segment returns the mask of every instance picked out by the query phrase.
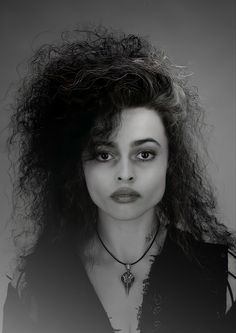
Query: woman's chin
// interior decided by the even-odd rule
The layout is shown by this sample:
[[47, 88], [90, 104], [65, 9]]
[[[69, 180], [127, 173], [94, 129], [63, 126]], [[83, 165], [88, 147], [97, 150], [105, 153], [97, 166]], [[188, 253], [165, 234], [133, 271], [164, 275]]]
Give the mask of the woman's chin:
[[[108, 217], [106, 218], [110, 218], [113, 220], [126, 221], [130, 221], [138, 219], [145, 214], [147, 214], [147, 210], [143, 209], [142, 211], [140, 208], [127, 205], [125, 207], [123, 206], [118, 209], [114, 209], [107, 211], [102, 211], [101, 215], [99, 216], [103, 219], [106, 215]], [[154, 211], [154, 207], [149, 209], [148, 208], [148, 212], [150, 210]]]

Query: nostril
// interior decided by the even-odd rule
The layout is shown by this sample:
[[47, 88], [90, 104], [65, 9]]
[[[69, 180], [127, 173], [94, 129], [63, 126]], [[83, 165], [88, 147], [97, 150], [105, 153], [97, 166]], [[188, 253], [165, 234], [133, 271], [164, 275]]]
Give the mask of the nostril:
[[118, 176], [117, 179], [119, 181], [133, 181], [134, 179], [134, 177], [133, 176], [127, 177], [122, 177]]

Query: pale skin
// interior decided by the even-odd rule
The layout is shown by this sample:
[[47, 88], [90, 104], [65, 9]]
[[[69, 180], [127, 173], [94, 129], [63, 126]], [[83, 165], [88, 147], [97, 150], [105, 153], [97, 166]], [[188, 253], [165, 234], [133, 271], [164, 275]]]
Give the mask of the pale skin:
[[[163, 124], [157, 112], [144, 107], [123, 110], [121, 125], [109, 140], [112, 145], [102, 145], [96, 160], [84, 163], [84, 171], [87, 185], [91, 198], [97, 206], [99, 214], [98, 227], [100, 235], [108, 248], [120, 261], [129, 262], [136, 261], [144, 252], [150, 243], [156, 230], [157, 222], [155, 215], [155, 207], [161, 199], [165, 190], [166, 173], [168, 164], [168, 142]], [[138, 333], [138, 312], [143, 299], [143, 282], [149, 276], [153, 255], [159, 254], [166, 238], [166, 226], [161, 225], [155, 242], [150, 250], [144, 258], [131, 268], [135, 276], [135, 281], [127, 297], [120, 279], [125, 270], [123, 265], [114, 260], [106, 251], [96, 237], [90, 243], [85, 250], [84, 263], [88, 276], [107, 314], [114, 329], [122, 333]], [[118, 203], [113, 201], [110, 196], [114, 191], [124, 186], [133, 189], [140, 194], [140, 199], [131, 203]], [[229, 256], [229, 270], [236, 276], [235, 260]], [[236, 295], [236, 280], [230, 276], [229, 280], [235, 299]], [[19, 272], [11, 282], [15, 288], [19, 278], [24, 282], [24, 276]], [[227, 312], [231, 306], [231, 298], [227, 292]], [[36, 314], [32, 313], [32, 319], [37, 318]]]
[[[166, 174], [168, 162], [168, 141], [165, 133], [165, 129], [161, 119], [157, 112], [143, 107], [127, 109], [122, 111], [121, 125], [109, 140], [109, 143], [102, 143], [99, 147], [97, 159], [84, 163], [84, 172], [88, 190], [92, 199], [97, 206], [99, 218], [98, 223], [99, 234], [110, 251], [120, 260], [126, 262], [134, 262], [144, 253], [157, 227], [155, 208], [163, 196], [165, 189]], [[138, 309], [142, 302], [143, 290], [143, 281], [148, 275], [151, 265], [151, 255], [157, 254], [165, 238], [165, 228], [161, 228], [156, 241], [146, 256], [138, 263], [132, 267], [132, 271], [135, 275], [135, 281], [128, 296], [125, 292], [124, 287], [120, 281], [120, 277], [124, 270], [124, 266], [114, 260], [103, 247], [96, 237], [84, 252], [93, 258], [94, 266], [85, 265], [88, 275], [107, 313], [113, 328], [125, 333], [131, 333], [138, 332]], [[140, 196], [136, 201], [127, 203], [117, 203], [111, 197], [112, 193], [122, 187], [127, 187], [138, 192]]]
[[[88, 190], [91, 198], [98, 208], [98, 231], [103, 241], [116, 258], [124, 262], [134, 262], [143, 254], [150, 243], [157, 227], [155, 208], [162, 198], [165, 190], [166, 174], [168, 163], [168, 141], [163, 123], [157, 111], [142, 107], [122, 110], [121, 127], [106, 142], [102, 142], [95, 160], [84, 162], [84, 172]], [[151, 256], [160, 253], [166, 237], [166, 228], [161, 225], [156, 241], [146, 256], [131, 268], [135, 276], [135, 280], [128, 297], [120, 279], [125, 270], [123, 265], [114, 260], [104, 248], [96, 237], [90, 243], [85, 250], [84, 263], [88, 276], [110, 320], [113, 329], [123, 333], [138, 333], [138, 312], [143, 300], [143, 282], [148, 277], [152, 263]], [[128, 203], [118, 203], [111, 199], [111, 193], [122, 187], [127, 187], [138, 192], [140, 196], [136, 201]], [[229, 294], [227, 292], [227, 312], [231, 305]], [[230, 282], [235, 297], [235, 279]], [[231, 272], [236, 274], [235, 268], [229, 263]], [[91, 257], [94, 265], [89, 265]]]

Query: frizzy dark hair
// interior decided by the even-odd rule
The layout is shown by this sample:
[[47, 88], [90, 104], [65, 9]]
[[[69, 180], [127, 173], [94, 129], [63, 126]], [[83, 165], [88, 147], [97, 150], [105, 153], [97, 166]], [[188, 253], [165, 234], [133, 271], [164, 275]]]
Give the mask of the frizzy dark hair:
[[19, 150], [18, 171], [18, 180], [15, 185], [15, 202], [22, 201], [25, 219], [31, 221], [33, 228], [31, 232], [37, 234], [37, 246], [43, 245], [71, 238], [76, 228], [82, 248], [93, 233], [93, 222], [96, 218], [97, 211], [88, 194], [83, 174], [81, 153], [86, 150], [92, 155], [97, 137], [108, 137], [119, 124], [121, 109], [142, 106], [156, 110], [162, 119], [166, 129], [169, 145], [169, 157], [166, 189], [163, 199], [158, 205], [158, 210], [168, 223], [189, 231], [196, 239], [222, 243], [234, 248], [234, 239], [223, 224], [218, 222], [216, 216], [216, 201], [211, 187], [205, 175], [205, 166], [200, 157], [197, 141], [201, 136], [201, 127], [203, 123], [203, 113], [196, 90], [190, 87], [186, 76], [181, 68], [173, 65], [168, 57], [161, 51], [157, 50], [144, 38], [100, 28], [90, 30], [65, 33], [59, 43], [42, 46], [32, 58], [30, 74], [26, 77], [18, 92], [15, 110], [11, 120], [12, 133], [9, 142], [10, 147], [16, 144]]

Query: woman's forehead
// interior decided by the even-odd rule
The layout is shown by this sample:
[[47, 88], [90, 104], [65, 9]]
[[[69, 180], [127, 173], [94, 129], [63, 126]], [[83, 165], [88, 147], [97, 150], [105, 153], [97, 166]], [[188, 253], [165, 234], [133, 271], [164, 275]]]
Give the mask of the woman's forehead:
[[166, 139], [165, 129], [161, 118], [156, 110], [145, 108], [147, 107], [137, 107], [135, 108], [124, 109], [121, 114], [120, 125], [110, 136], [109, 141], [119, 142], [120, 141], [127, 141], [131, 143], [138, 141], [144, 141], [148, 139], [152, 139], [162, 143], [163, 144], [165, 143]]

